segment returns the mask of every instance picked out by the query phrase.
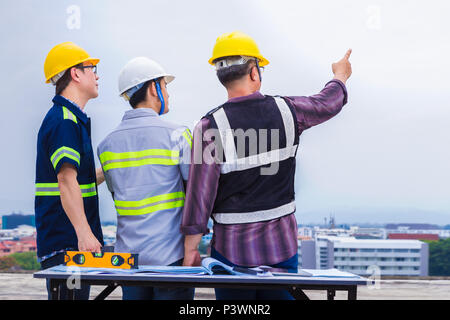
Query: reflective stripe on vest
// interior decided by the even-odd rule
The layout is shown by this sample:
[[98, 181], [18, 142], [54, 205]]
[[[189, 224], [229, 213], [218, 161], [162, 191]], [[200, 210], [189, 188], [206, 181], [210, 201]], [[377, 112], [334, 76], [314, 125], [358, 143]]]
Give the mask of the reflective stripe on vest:
[[285, 129], [286, 141], [286, 147], [281, 149], [277, 149], [243, 158], [238, 158], [234, 141], [234, 135], [225, 112], [222, 107], [212, 114], [219, 130], [219, 131], [225, 156], [225, 163], [221, 164], [221, 173], [224, 174], [235, 171], [241, 171], [269, 164], [275, 162], [282, 161], [295, 156], [298, 145], [294, 145], [295, 137], [295, 122], [290, 110], [286, 103], [282, 98], [274, 97], [276, 103], [279, 109]]
[[56, 169], [58, 163], [61, 159], [65, 157], [69, 158], [73, 160], [79, 165], [80, 165], [80, 153], [75, 150], [71, 148], [64, 146], [55, 151], [50, 158], [51, 161], [54, 168]]
[[121, 168], [136, 167], [144, 165], [175, 165], [179, 164], [179, 151], [168, 150], [164, 149], [150, 149], [142, 151], [132, 152], [115, 153], [106, 151], [99, 155], [103, 169], [105, 172], [111, 169]]
[[294, 212], [296, 207], [295, 205], [295, 201], [281, 206], [276, 208], [265, 210], [251, 212], [237, 213], [214, 213], [213, 215], [216, 222], [222, 224], [234, 224], [251, 223], [265, 221], [275, 219], [290, 214]]
[[[36, 183], [36, 190], [35, 195], [38, 196], [60, 196], [60, 191], [58, 185], [58, 183]], [[89, 197], [97, 195], [96, 187], [96, 183], [95, 182], [93, 183], [80, 185], [81, 193], [82, 193], [82, 197]]]
[[126, 201], [114, 200], [117, 211], [119, 215], [142, 215], [150, 213], [157, 211], [175, 208], [182, 207], [184, 206], [185, 192], [175, 192], [173, 193], [165, 194], [151, 197], [136, 201]]

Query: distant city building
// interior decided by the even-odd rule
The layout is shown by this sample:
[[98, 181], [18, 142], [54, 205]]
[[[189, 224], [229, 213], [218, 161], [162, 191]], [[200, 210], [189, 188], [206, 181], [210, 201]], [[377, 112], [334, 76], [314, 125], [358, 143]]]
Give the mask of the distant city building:
[[391, 233], [388, 235], [388, 239], [392, 239], [415, 240], [419, 240], [423, 241], [428, 240], [433, 241], [437, 241], [439, 240], [439, 236], [438, 234], [424, 233], [415, 233], [417, 234], [411, 233]]
[[436, 234], [439, 238], [444, 239], [450, 238], [450, 230], [442, 228], [436, 225], [430, 224], [415, 224], [412, 223], [408, 224], [386, 224], [386, 230], [389, 235], [392, 234]]
[[403, 276], [428, 276], [428, 244], [417, 240], [379, 240], [357, 239], [355, 237], [335, 236], [318, 235], [315, 239], [300, 241], [299, 250], [299, 261], [301, 268], [308, 269], [324, 269], [335, 268], [339, 270], [367, 276], [369, 268], [376, 267], [380, 271], [380, 275]]
[[312, 237], [314, 236], [314, 229], [310, 227], [298, 227], [298, 234], [299, 236]]
[[12, 229], [16, 228], [21, 225], [27, 225], [35, 227], [35, 217], [34, 215], [30, 215], [18, 214], [12, 213], [14, 214], [7, 215], [3, 215], [2, 218], [2, 229]]
[[0, 257], [11, 254], [11, 249], [7, 246], [1, 241], [0, 242]]
[[36, 229], [34, 227], [26, 225], [20, 225], [20, 226], [14, 229], [1, 229], [0, 232], [0, 241], [7, 240], [19, 240], [25, 237], [35, 237], [36, 233]]
[[433, 230], [440, 229], [440, 227], [436, 225], [432, 224], [412, 223], [401, 223], [399, 224], [387, 224], [386, 223], [385, 228], [389, 230]]
[[382, 228], [369, 228], [355, 227], [351, 227], [351, 236], [355, 237], [357, 239], [386, 239], [387, 235], [386, 229]]
[[34, 239], [26, 239], [24, 240], [20, 240], [12, 241], [10, 240], [0, 241], [0, 257], [14, 253], [23, 252], [36, 252], [36, 240]]

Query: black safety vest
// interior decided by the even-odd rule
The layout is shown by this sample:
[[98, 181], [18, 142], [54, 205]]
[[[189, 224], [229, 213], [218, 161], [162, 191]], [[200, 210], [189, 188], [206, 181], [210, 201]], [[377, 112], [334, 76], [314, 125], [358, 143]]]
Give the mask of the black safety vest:
[[295, 158], [299, 141], [299, 134], [297, 126], [297, 121], [293, 107], [281, 97], [266, 96], [261, 99], [255, 99], [238, 102], [228, 102], [208, 113], [205, 117], [210, 120], [211, 128], [217, 130], [217, 134], [213, 134], [216, 148], [216, 157], [220, 162], [221, 171], [216, 199], [213, 208], [212, 217], [216, 223], [227, 224], [234, 224], [251, 223], [271, 220], [295, 213], [294, 185], [295, 167], [296, 163]]

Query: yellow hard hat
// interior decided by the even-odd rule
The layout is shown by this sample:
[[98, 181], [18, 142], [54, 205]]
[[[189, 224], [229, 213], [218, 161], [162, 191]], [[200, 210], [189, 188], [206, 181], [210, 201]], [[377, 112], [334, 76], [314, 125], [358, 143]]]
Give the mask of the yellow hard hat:
[[215, 45], [213, 49], [213, 53], [212, 57], [207, 61], [212, 65], [214, 65], [213, 61], [220, 58], [231, 56], [247, 56], [254, 57], [258, 58], [260, 67], [269, 64], [269, 61], [262, 56], [255, 41], [249, 36], [239, 31], [234, 32], [228, 33], [223, 34], [217, 38]]
[[78, 64], [85, 62], [89, 62], [95, 65], [100, 61], [99, 59], [90, 57], [90, 55], [83, 49], [77, 45], [71, 42], [64, 42], [53, 47], [48, 54], [45, 61], [44, 66], [44, 71], [46, 79], [46, 83], [50, 83], [51, 78], [65, 70]]

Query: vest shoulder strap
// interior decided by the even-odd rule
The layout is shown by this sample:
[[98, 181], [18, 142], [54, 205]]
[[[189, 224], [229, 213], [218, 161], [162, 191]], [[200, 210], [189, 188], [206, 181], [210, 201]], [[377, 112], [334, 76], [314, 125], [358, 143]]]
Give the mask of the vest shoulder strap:
[[219, 106], [209, 111], [204, 117], [210, 116], [212, 115], [221, 108], [224, 106], [222, 105], [220, 106]]

